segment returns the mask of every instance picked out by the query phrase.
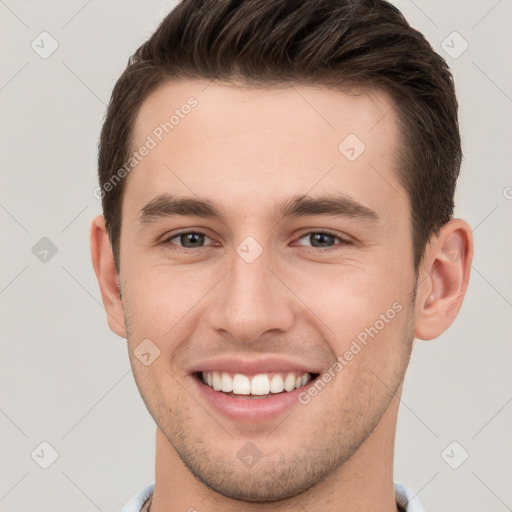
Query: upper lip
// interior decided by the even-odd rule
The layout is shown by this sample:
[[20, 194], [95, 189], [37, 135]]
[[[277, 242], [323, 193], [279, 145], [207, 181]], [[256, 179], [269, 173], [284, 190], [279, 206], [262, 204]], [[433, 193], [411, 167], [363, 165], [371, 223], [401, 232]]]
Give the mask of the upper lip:
[[249, 375], [253, 375], [265, 373], [284, 373], [288, 372], [305, 373], [311, 373], [315, 374], [321, 371], [309, 364], [284, 358], [272, 357], [251, 358], [233, 357], [221, 357], [203, 361], [197, 364], [191, 369], [191, 373], [212, 371], [216, 371]]

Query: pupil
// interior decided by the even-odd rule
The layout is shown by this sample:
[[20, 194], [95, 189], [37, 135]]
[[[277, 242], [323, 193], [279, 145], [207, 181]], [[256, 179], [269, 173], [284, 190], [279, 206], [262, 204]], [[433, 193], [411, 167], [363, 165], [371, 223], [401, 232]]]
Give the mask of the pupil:
[[[316, 234], [310, 235], [313, 237], [312, 244], [315, 247], [323, 247], [322, 242], [324, 243], [326, 242], [325, 238], [330, 239], [327, 241], [332, 241], [331, 239], [335, 238], [334, 237], [333, 235], [318, 233]], [[318, 239], [320, 239], [320, 245], [315, 245]]]
[[[191, 246], [187, 244], [190, 240], [192, 243], [192, 247], [195, 247], [194, 242], [197, 243], [198, 241], [200, 242], [204, 241], [204, 235], [203, 235], [196, 233], [190, 233], [181, 236], [181, 240], [182, 244], [186, 247], [190, 247]], [[193, 237], [196, 240], [192, 240]]]

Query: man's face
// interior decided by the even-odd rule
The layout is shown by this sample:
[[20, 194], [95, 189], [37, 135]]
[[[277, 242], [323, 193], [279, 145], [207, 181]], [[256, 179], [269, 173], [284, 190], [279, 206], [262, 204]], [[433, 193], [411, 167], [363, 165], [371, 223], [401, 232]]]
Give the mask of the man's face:
[[[202, 82], [177, 82], [162, 86], [145, 101], [136, 120], [134, 150], [145, 144], [149, 134], [158, 143], [128, 176], [123, 203], [120, 254], [120, 280], [131, 362], [139, 390], [156, 424], [189, 469], [201, 481], [226, 496], [255, 501], [285, 498], [319, 483], [357, 453], [384, 416], [403, 379], [412, 347], [414, 316], [412, 297], [415, 281], [407, 194], [397, 181], [395, 158], [399, 151], [395, 112], [387, 96], [379, 92], [351, 94], [302, 86], [260, 90]], [[317, 393], [311, 392], [312, 382], [299, 389], [257, 398], [210, 389], [197, 374], [202, 370], [218, 371], [247, 384], [255, 374], [281, 375], [285, 381], [290, 369], [319, 375]], [[359, 203], [360, 208], [346, 204], [337, 212], [301, 209], [283, 217], [282, 206], [301, 196], [343, 198]], [[210, 201], [223, 216], [170, 215], [164, 197]], [[193, 95], [198, 103], [159, 142], [153, 131]], [[145, 340], [146, 361], [160, 354], [150, 365], [142, 364], [135, 349]]]

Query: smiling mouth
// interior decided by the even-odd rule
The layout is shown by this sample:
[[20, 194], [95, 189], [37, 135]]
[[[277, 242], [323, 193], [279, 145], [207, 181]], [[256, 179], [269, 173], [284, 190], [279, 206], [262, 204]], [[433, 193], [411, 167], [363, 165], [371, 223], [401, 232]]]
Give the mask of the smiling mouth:
[[303, 387], [317, 378], [320, 373], [298, 372], [268, 373], [261, 373], [256, 375], [250, 376], [238, 373], [234, 373], [215, 371], [195, 372], [195, 377], [203, 384], [219, 392], [229, 396], [245, 399], [261, 399], [290, 392]]

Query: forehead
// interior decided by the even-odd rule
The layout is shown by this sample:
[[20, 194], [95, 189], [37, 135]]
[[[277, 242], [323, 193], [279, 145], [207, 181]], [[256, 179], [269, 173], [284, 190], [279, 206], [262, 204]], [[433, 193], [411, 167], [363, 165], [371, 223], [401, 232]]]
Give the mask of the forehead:
[[[384, 91], [360, 87], [342, 91], [320, 86], [292, 84], [270, 87], [252, 87], [242, 84], [178, 80], [162, 84], [143, 102], [136, 117], [133, 130], [135, 143], [142, 142], [147, 135], [153, 133], [159, 139], [159, 127], [164, 129], [163, 138], [172, 132], [174, 140], [185, 138], [193, 129], [198, 136], [229, 137], [234, 134], [281, 130], [281, 141], [306, 134], [316, 144], [319, 138], [326, 137], [336, 142], [348, 128], [369, 143], [372, 138], [371, 133], [379, 123], [379, 132], [395, 128], [395, 110], [392, 100]], [[160, 124], [169, 123], [167, 132]], [[386, 122], [380, 123], [385, 116]], [[196, 131], [202, 127], [201, 133]]]
[[291, 195], [339, 191], [351, 196], [375, 210], [382, 204], [397, 200], [397, 191], [401, 188], [396, 177], [396, 158], [398, 151], [396, 113], [391, 99], [384, 92], [366, 89], [344, 91], [300, 85], [265, 88], [250, 88], [242, 85], [201, 81], [176, 81], [163, 84], [144, 101], [135, 120], [132, 151], [137, 151], [145, 145], [151, 147], [130, 174], [125, 194], [140, 208], [154, 197], [165, 192], [199, 196], [222, 202], [222, 197], [229, 197], [230, 204], [256, 208]]

